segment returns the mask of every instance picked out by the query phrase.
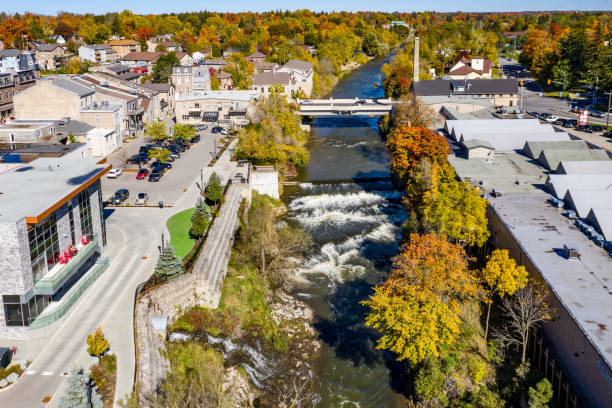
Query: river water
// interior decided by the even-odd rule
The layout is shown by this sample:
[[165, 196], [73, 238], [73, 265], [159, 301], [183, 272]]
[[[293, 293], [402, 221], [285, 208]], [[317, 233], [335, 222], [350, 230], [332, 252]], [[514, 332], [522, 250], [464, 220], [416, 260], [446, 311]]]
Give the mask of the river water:
[[[298, 283], [295, 295], [310, 304], [315, 313], [315, 324], [323, 346], [314, 361], [314, 388], [320, 397], [319, 408], [373, 407], [377, 408], [405, 406], [403, 397], [397, 392], [402, 384], [401, 368], [393, 361], [393, 356], [375, 349], [377, 333], [363, 325], [366, 309], [358, 303], [372, 294], [372, 286], [381, 282], [388, 270], [391, 256], [396, 255], [401, 223], [406, 218], [400, 202], [401, 193], [395, 190], [389, 180], [389, 153], [377, 129], [377, 118], [359, 117], [314, 118], [309, 142], [310, 162], [299, 176], [299, 185], [286, 187], [282, 198], [289, 208], [287, 221], [311, 233], [316, 245], [315, 250], [295, 274]], [[385, 60], [375, 60], [346, 76], [330, 95], [335, 98], [360, 97], [375, 98], [384, 96], [380, 69]]]

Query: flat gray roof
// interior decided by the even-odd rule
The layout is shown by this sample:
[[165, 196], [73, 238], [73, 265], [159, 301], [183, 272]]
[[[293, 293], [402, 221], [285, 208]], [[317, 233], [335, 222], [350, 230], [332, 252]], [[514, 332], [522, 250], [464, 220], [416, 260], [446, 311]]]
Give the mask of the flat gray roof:
[[61, 157], [59, 158], [40, 158], [17, 168], [0, 174], [0, 223], [14, 223], [25, 217], [36, 217], [63, 200], [85, 183], [101, 176], [108, 164], [96, 164], [101, 160], [97, 158], [79, 158]]
[[[543, 278], [606, 361], [608, 366], [612, 366], [612, 330], [606, 329], [612, 327], [612, 288], [606, 287], [612, 280], [612, 261], [607, 253], [588, 239], [574, 224], [573, 220], [562, 215], [563, 211], [547, 204], [550, 195], [542, 193], [510, 194], [497, 198], [491, 198], [490, 203], [492, 207], [538, 270]], [[582, 255], [580, 260], [568, 260], [555, 250], [569, 243], [575, 243]]]

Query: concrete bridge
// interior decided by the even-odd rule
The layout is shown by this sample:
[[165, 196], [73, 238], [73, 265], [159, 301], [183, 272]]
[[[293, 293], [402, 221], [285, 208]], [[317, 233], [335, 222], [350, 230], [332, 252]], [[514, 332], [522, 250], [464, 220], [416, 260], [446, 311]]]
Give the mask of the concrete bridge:
[[372, 116], [381, 116], [389, 113], [396, 102], [389, 99], [361, 99], [357, 98], [351, 99], [337, 99], [331, 98], [329, 99], [314, 99], [298, 101], [299, 107], [299, 114], [303, 116], [351, 116], [355, 115]]

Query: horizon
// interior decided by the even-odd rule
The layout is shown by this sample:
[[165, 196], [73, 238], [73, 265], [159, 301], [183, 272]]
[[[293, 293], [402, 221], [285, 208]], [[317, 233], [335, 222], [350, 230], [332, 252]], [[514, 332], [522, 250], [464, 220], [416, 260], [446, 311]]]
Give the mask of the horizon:
[[499, 13], [520, 13], [583, 12], [611, 12], [610, 0], [560, 1], [548, 0], [537, 2], [538, 6], [534, 7], [534, 2], [526, 0], [520, 0], [510, 3], [501, 9], [490, 7], [490, 3], [483, 0], [465, 1], [459, 1], [435, 0], [428, 2], [428, 7], [417, 7], [411, 8], [403, 3], [399, 8], [399, 2], [388, 2], [391, 4], [372, 9], [369, 1], [363, 0], [348, 1], [344, 0], [334, 2], [332, 7], [327, 2], [319, 1], [312, 2], [312, 6], [308, 8], [292, 8], [282, 7], [283, 2], [276, 0], [266, 2], [266, 6], [253, 6], [253, 2], [242, 0], [234, 1], [231, 6], [210, 8], [198, 8], [198, 4], [192, 0], [184, 2], [181, 7], [166, 3], [153, 4], [149, 1], [140, 0], [130, 1], [131, 6], [126, 7], [125, 3], [112, 1], [105, 4], [92, 7], [75, 0], [65, 0], [59, 10], [56, 3], [50, 3], [45, 0], [34, 0], [27, 3], [27, 7], [9, 7], [0, 11], [9, 14], [21, 14], [30, 13], [40, 15], [55, 16], [59, 13], [64, 12], [75, 14], [96, 14], [119, 13], [125, 10], [129, 10], [135, 14], [144, 15], [172, 14], [205, 12], [218, 13], [239, 13], [252, 12], [256, 13], [273, 12], [294, 12], [298, 10], [307, 10], [317, 13], [348, 12], [417, 13], [427, 12], [434, 13], [465, 13], [476, 14]]

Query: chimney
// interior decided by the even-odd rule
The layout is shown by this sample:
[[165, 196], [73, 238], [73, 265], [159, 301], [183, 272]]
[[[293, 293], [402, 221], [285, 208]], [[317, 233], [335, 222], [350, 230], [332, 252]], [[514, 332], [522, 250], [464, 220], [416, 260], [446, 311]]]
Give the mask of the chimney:
[[414, 40], [414, 52], [413, 73], [413, 82], [415, 82], [419, 81], [419, 38], [417, 35]]

